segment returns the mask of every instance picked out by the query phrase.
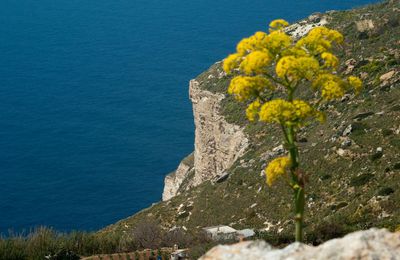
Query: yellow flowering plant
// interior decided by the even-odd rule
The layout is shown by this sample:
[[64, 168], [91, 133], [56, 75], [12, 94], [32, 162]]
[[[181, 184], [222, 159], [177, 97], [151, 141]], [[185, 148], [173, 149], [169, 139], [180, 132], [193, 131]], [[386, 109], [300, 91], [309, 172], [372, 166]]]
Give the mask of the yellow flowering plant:
[[[348, 92], [354, 92], [358, 94], [362, 88], [362, 83], [359, 78], [352, 76], [345, 78], [338, 74], [339, 59], [333, 54], [334, 47], [343, 43], [344, 39], [340, 32], [323, 27], [317, 27], [311, 30], [307, 35], [296, 41], [284, 31], [289, 24], [286, 20], [279, 19], [271, 22], [269, 26], [269, 34], [264, 32], [257, 32], [253, 35], [240, 41], [237, 46], [236, 53], [230, 55], [224, 60], [223, 68], [226, 73], [233, 76], [228, 89], [228, 93], [233, 95], [237, 100], [247, 104], [246, 115], [250, 121], [258, 120], [263, 122], [276, 124], [280, 126], [288, 152], [287, 156], [277, 158], [270, 162], [266, 169], [266, 182], [270, 186], [278, 179], [283, 178], [293, 191], [295, 204], [295, 233], [296, 241], [303, 241], [303, 224], [305, 201], [305, 189], [306, 181], [300, 169], [299, 153], [296, 141], [296, 135], [300, 128], [313, 121], [325, 122], [325, 114], [320, 109], [321, 102], [328, 102], [342, 98]], [[296, 98], [303, 88], [310, 88], [314, 93], [313, 98], [306, 100]], [[275, 96], [280, 98], [271, 99]]]

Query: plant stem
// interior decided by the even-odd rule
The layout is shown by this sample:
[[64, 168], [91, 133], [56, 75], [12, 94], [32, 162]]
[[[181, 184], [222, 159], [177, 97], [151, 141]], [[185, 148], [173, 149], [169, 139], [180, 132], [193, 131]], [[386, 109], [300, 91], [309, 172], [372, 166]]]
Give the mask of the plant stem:
[[294, 187], [295, 212], [295, 238], [297, 242], [302, 242], [303, 238], [303, 229], [304, 207], [305, 203], [304, 184], [301, 175], [300, 177], [297, 173], [299, 165], [298, 158], [298, 149], [295, 143], [295, 131], [293, 126], [289, 126], [287, 130], [287, 137], [289, 153], [291, 162], [291, 166], [290, 170], [292, 179], [296, 185]]
[[304, 189], [300, 186], [295, 192], [295, 238], [297, 242], [302, 242], [303, 240], [303, 224], [304, 212], [305, 198]]
[[[304, 177], [298, 173], [299, 163], [299, 157], [298, 148], [295, 142], [296, 138], [296, 132], [294, 126], [292, 125], [286, 127], [281, 123], [288, 147], [290, 160], [291, 162], [290, 172], [293, 184], [294, 195], [295, 209], [295, 238], [297, 242], [303, 242], [303, 224], [305, 203], [304, 182]], [[297, 87], [297, 82], [293, 87], [290, 82], [286, 79], [287, 82], [289, 82], [286, 86], [288, 90], [288, 101], [292, 102], [294, 97], [294, 93]]]
[[291, 161], [291, 170], [293, 171], [293, 175], [297, 169], [299, 165], [298, 160], [298, 149], [295, 143], [295, 132], [293, 126], [289, 126], [287, 132], [288, 147]]

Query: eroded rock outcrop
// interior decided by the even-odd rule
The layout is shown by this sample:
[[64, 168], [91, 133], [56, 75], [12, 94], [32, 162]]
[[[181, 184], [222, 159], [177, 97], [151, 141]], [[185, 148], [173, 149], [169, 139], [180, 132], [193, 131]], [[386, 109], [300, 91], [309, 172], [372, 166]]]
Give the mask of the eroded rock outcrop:
[[327, 260], [352, 259], [360, 259], [393, 260], [400, 259], [400, 232], [392, 233], [384, 229], [373, 229], [355, 232], [340, 239], [333, 239], [319, 246], [315, 247], [299, 243], [294, 243], [282, 249], [274, 249], [268, 244], [263, 241], [248, 241], [228, 246], [216, 246], [199, 259], [201, 260], [222, 260], [227, 259], [231, 260], [256, 259], [281, 260], [285, 259], [308, 260], [318, 260], [323, 259]]
[[[198, 185], [207, 180], [209, 180], [224, 173], [237, 159], [243, 155], [248, 145], [248, 140], [243, 130], [243, 128], [227, 122], [220, 112], [220, 103], [225, 97], [225, 95], [208, 91], [201, 88], [197, 80], [190, 80], [189, 95], [193, 105], [193, 109], [195, 125], [195, 149], [193, 156], [192, 164], [186, 163], [184, 159], [176, 171], [165, 178], [165, 185], [163, 195], [163, 201], [167, 200], [180, 193], [179, 192]], [[183, 188], [182, 184], [185, 184]]]
[[[194, 153], [192, 153], [184, 159], [182, 160], [177, 169], [177, 170], [166, 176], [164, 181], [165, 183], [164, 190], [162, 196], [163, 201], [169, 200], [171, 198], [178, 194], [180, 189], [185, 183], [185, 181], [189, 181], [191, 179], [189, 178], [194, 172]], [[187, 183], [188, 186], [191, 183]]]
[[195, 123], [195, 144], [194, 161], [195, 173], [192, 184], [197, 185], [222, 173], [232, 165], [244, 152], [248, 145], [248, 140], [241, 127], [228, 123], [220, 113], [220, 103], [225, 96], [222, 94], [209, 92], [200, 88], [199, 84], [196, 80], [190, 81], [190, 98], [193, 104], [193, 108]]

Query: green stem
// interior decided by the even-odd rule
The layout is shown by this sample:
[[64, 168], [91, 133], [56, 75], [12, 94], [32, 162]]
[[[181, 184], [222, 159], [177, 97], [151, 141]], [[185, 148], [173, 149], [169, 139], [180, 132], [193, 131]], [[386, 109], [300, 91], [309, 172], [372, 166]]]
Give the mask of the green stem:
[[298, 169], [299, 165], [298, 158], [298, 149], [295, 143], [295, 131], [293, 126], [289, 126], [286, 132], [287, 133], [287, 137], [289, 153], [290, 158], [291, 162], [291, 166], [290, 170], [292, 179], [295, 184], [294, 188], [295, 216], [295, 237], [297, 242], [302, 242], [303, 238], [303, 223], [304, 213], [305, 197], [302, 177], [297, 174]]
[[277, 84], [284, 85], [285, 85], [284, 82], [280, 81], [282, 80], [277, 79], [270, 75], [266, 73], [264, 75], [266, 76]]
[[283, 123], [281, 123], [281, 128], [284, 135], [284, 137], [287, 145], [289, 142], [288, 135], [285, 127]]
[[291, 170], [292, 170], [294, 174], [299, 165], [298, 160], [298, 149], [295, 143], [295, 132], [293, 126], [289, 126], [287, 130], [287, 135], [289, 153], [291, 161]]
[[[299, 157], [298, 148], [296, 144], [296, 133], [295, 129], [293, 125], [287, 126], [281, 124], [282, 128], [288, 148], [289, 152], [289, 156], [291, 164], [290, 171], [290, 176], [292, 180], [292, 187], [294, 192], [295, 212], [295, 238], [297, 242], [302, 242], [303, 238], [303, 225], [305, 202], [304, 181], [304, 177], [300, 175], [298, 171], [299, 165]], [[297, 83], [295, 83], [293, 87], [286, 77], [286, 81], [289, 83], [286, 86], [288, 90], [288, 101], [292, 102], [294, 97], [294, 93], [297, 87]]]
[[303, 223], [304, 213], [305, 199], [304, 188], [300, 187], [295, 191], [295, 238], [297, 242], [302, 242], [303, 240]]

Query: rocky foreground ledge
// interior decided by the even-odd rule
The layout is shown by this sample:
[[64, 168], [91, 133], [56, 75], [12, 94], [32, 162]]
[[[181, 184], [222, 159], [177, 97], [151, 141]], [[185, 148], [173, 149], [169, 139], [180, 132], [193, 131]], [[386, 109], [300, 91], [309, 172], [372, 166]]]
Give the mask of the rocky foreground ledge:
[[251, 259], [270, 260], [320, 260], [324, 259], [329, 260], [343, 260], [353, 259], [372, 260], [395, 260], [400, 259], [400, 232], [392, 233], [384, 229], [378, 229], [374, 228], [369, 230], [352, 233], [342, 238], [330, 240], [316, 247], [311, 246], [299, 243], [294, 243], [282, 249], [273, 249], [270, 245], [263, 241], [250, 241], [242, 242], [232, 245], [220, 245], [213, 248], [200, 258], [200, 260], [226, 260], [224, 259], [235, 260]]

